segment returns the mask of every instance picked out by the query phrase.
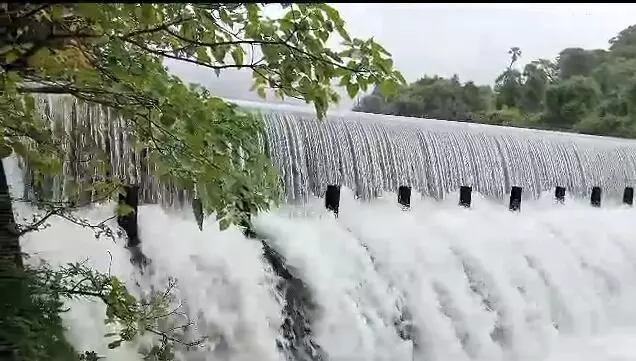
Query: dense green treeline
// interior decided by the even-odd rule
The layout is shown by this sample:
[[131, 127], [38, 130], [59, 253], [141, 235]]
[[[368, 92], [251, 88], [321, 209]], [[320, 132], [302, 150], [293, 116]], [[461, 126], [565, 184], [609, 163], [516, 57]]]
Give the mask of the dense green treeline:
[[510, 64], [495, 80], [494, 88], [469, 81], [462, 83], [456, 74], [451, 79], [435, 76], [426, 76], [406, 86], [397, 97], [386, 100], [376, 91], [360, 100], [353, 110], [363, 112], [443, 119], [513, 126], [572, 131], [590, 134], [636, 138], [636, 24], [622, 31], [610, 41], [608, 50], [598, 49], [566, 48], [559, 53], [555, 60], [540, 59], [529, 62], [520, 70], [517, 63], [521, 55], [521, 49], [514, 47], [509, 50]]

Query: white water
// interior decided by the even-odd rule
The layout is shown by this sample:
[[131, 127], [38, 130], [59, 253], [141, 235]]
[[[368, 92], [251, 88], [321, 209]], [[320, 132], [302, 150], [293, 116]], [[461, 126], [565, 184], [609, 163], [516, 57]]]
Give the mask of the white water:
[[[344, 189], [338, 219], [323, 211], [322, 199], [302, 208], [288, 206], [255, 219], [256, 231], [270, 240], [309, 285], [321, 310], [313, 332], [318, 342], [333, 361], [402, 360], [458, 361], [463, 360], [632, 360], [636, 358], [636, 288], [635, 209], [611, 206], [595, 210], [583, 201], [570, 200], [563, 206], [553, 205], [550, 199], [523, 202], [521, 213], [508, 212], [506, 207], [475, 195], [470, 211], [457, 207], [455, 194], [443, 201], [415, 200], [410, 211], [401, 211], [391, 194], [370, 203], [358, 202]], [[96, 240], [91, 232], [57, 219], [48, 230], [25, 236], [22, 242], [25, 251], [55, 264], [85, 260], [98, 269], [111, 272], [125, 280], [130, 288], [136, 291], [135, 280], [164, 287], [167, 275], [178, 279], [178, 293], [192, 316], [198, 315], [197, 331], [226, 346], [202, 352], [194, 360], [280, 360], [275, 344], [280, 324], [281, 305], [274, 291], [274, 277], [262, 257], [259, 243], [244, 238], [237, 229], [219, 233], [210, 219], [201, 233], [189, 216], [169, 215], [154, 205], [140, 208], [141, 237], [144, 252], [153, 262], [156, 274], [142, 277], [134, 271], [122, 241]], [[72, 311], [65, 315], [70, 338], [79, 350], [94, 350], [112, 360], [135, 360], [136, 344], [109, 351], [104, 337], [103, 306], [96, 302], [74, 301]], [[399, 339], [392, 322], [407, 308], [417, 329], [419, 347], [414, 351], [411, 342]], [[97, 222], [113, 214], [109, 205], [87, 211], [84, 216]], [[15, 209], [23, 216], [30, 210], [18, 204]], [[497, 324], [501, 337], [490, 338]]]
[[[566, 187], [569, 193], [587, 197], [592, 187], [601, 186], [604, 196], [620, 196], [627, 185], [633, 187], [636, 180], [636, 140], [570, 134], [469, 123], [350, 112], [331, 113], [328, 121], [319, 121], [311, 109], [282, 105], [237, 101], [238, 105], [248, 111], [261, 113], [266, 124], [267, 153], [280, 172], [287, 199], [292, 202], [308, 200], [312, 194], [323, 195], [327, 185], [340, 185], [354, 189], [361, 198], [371, 198], [386, 191], [395, 191], [400, 186], [409, 186], [419, 193], [438, 199], [461, 186], [471, 186], [474, 191], [499, 199], [506, 199], [512, 186], [521, 186], [525, 197], [536, 198], [543, 192], [559, 186]], [[174, 185], [162, 182], [153, 174], [155, 170], [145, 151], [132, 146], [130, 130], [121, 115], [101, 105], [86, 103], [70, 96], [48, 94], [39, 97], [38, 108], [43, 117], [49, 120], [53, 129], [61, 127], [78, 135], [74, 143], [66, 146], [67, 155], [64, 161], [64, 172], [51, 179], [51, 194], [56, 200], [64, 194], [64, 179], [87, 180], [96, 172], [92, 163], [83, 161], [79, 155], [99, 148], [106, 157], [110, 174], [125, 182], [141, 185], [141, 201], [179, 207], [190, 197], [189, 192], [177, 190]]]
[[588, 197], [591, 186], [600, 186], [606, 195], [620, 196], [626, 186], [632, 186], [636, 177], [636, 144], [633, 140], [590, 136], [462, 122], [349, 112], [332, 113], [327, 121], [319, 121], [312, 110], [292, 106], [245, 102], [236, 104], [261, 113], [266, 122], [268, 154], [280, 171], [288, 201], [304, 200], [314, 194], [323, 196], [327, 185], [341, 185], [354, 189], [359, 196], [368, 199], [385, 191], [395, 191], [400, 186], [410, 186], [419, 193], [438, 199], [461, 186], [470, 186], [476, 191], [494, 198], [503, 199], [508, 195], [512, 186], [520, 186], [529, 198], [538, 198], [542, 192], [561, 186], [566, 187], [570, 193]]

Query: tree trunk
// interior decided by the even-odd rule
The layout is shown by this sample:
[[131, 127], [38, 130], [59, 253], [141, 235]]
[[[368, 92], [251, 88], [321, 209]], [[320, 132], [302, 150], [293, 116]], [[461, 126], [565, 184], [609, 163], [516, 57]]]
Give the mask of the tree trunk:
[[[25, 289], [22, 284], [21, 279], [16, 277], [23, 269], [23, 263], [17, 228], [15, 222], [9, 190], [4, 165], [0, 160], [0, 297], [0, 319], [5, 320], [20, 314], [19, 310], [23, 305], [17, 305], [14, 300], [19, 298], [23, 294]], [[10, 324], [8, 325], [0, 321], [3, 328], [0, 333], [0, 359], [10, 361], [18, 361], [19, 357], [16, 352], [17, 348], [15, 338], [10, 336], [14, 334]]]
[[0, 168], [0, 271], [6, 270], [10, 268], [23, 268], [23, 263], [21, 249], [16, 225], [12, 207], [12, 203], [7, 180], [4, 163], [0, 163]]
[[138, 220], [137, 216], [138, 208], [138, 199], [139, 187], [136, 185], [129, 185], [125, 187], [125, 194], [120, 193], [119, 198], [119, 203], [127, 205], [132, 208], [132, 212], [125, 215], [119, 216], [117, 218], [117, 223], [125, 232], [127, 236], [127, 247], [136, 247], [141, 243], [138, 234]]
[[135, 185], [129, 185], [125, 187], [125, 194], [119, 194], [119, 203], [128, 205], [134, 210], [130, 213], [122, 216], [118, 216], [117, 221], [118, 225], [124, 230], [127, 236], [127, 247], [131, 254], [131, 262], [139, 267], [142, 272], [143, 272], [144, 267], [148, 265], [149, 259], [145, 256], [141, 250], [141, 241], [138, 232], [138, 220], [137, 216], [138, 212], [139, 196], [139, 186]]

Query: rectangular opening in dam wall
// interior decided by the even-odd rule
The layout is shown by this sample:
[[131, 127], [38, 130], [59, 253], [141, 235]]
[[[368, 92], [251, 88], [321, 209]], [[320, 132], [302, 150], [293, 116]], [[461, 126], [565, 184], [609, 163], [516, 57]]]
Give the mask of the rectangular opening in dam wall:
[[600, 187], [596, 186], [592, 188], [592, 190], [590, 198], [590, 204], [594, 207], [600, 207], [601, 205], [602, 192]]
[[135, 247], [139, 245], [140, 241], [138, 233], [138, 223], [137, 216], [139, 200], [139, 187], [136, 185], [129, 185], [124, 187], [124, 192], [119, 194], [119, 204], [132, 208], [127, 212], [117, 216], [117, 224], [125, 231], [128, 239], [127, 246], [130, 247]]
[[632, 206], [633, 204], [634, 191], [633, 187], [625, 187], [623, 194], [623, 204], [626, 204]]
[[472, 187], [468, 186], [461, 186], [460, 188], [459, 201], [459, 205], [466, 208], [470, 208], [471, 207], [472, 197]]
[[566, 188], [565, 187], [557, 186], [555, 189], [554, 198], [555, 196], [555, 201], [560, 204], [563, 204], [565, 200], [566, 190]]
[[325, 198], [325, 205], [326, 209], [333, 212], [337, 216], [338, 214], [340, 198], [340, 185], [328, 185], [327, 188]]
[[398, 203], [405, 208], [409, 208], [410, 207], [411, 195], [411, 187], [405, 186], [400, 186], [398, 189]]
[[[338, 216], [340, 199], [341, 185], [328, 185], [325, 195], [325, 208]], [[517, 186], [513, 186], [510, 191], [509, 206], [509, 210], [517, 212], [521, 210], [521, 204], [523, 187]], [[398, 186], [397, 198], [398, 204], [405, 209], [410, 209], [411, 205], [412, 187], [406, 186]], [[466, 208], [470, 208], [472, 204], [472, 187], [468, 186], [460, 186], [459, 199], [458, 205]], [[601, 207], [602, 192], [601, 187], [596, 186], [591, 189], [590, 204], [594, 207]], [[555, 186], [554, 199], [557, 204], [565, 204], [566, 188], [561, 186]], [[631, 206], [633, 202], [634, 191], [632, 187], [625, 187], [623, 195], [623, 203]]]
[[512, 211], [520, 211], [521, 204], [522, 188], [523, 187], [513, 186], [511, 189], [510, 193], [509, 210]]

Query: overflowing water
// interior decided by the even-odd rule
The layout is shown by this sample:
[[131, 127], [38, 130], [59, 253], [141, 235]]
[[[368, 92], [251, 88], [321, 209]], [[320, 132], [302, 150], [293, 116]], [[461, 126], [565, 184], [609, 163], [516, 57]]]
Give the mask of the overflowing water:
[[[511, 213], [499, 204], [477, 195], [472, 209], [457, 208], [454, 194], [443, 201], [414, 199], [411, 211], [401, 210], [392, 195], [369, 202], [356, 200], [351, 190], [343, 191], [339, 219], [323, 210], [322, 200], [315, 199], [303, 206], [288, 205], [254, 219], [254, 230], [285, 258], [287, 267], [307, 284], [313, 299], [312, 335], [326, 361], [404, 360], [630, 360], [636, 357], [630, 325], [636, 325], [636, 287], [632, 286], [636, 271], [636, 251], [632, 224], [636, 210], [626, 207], [593, 208], [573, 198], [561, 207], [548, 198], [526, 202], [523, 213]], [[86, 260], [100, 271], [110, 272], [122, 278], [132, 290], [141, 293], [149, 286], [164, 287], [169, 276], [177, 280], [175, 292], [194, 324], [194, 333], [211, 337], [201, 349], [182, 354], [183, 360], [283, 360], [290, 354], [281, 346], [281, 315], [285, 302], [276, 286], [277, 277], [263, 255], [260, 243], [244, 237], [238, 229], [218, 233], [212, 218], [201, 233], [190, 216], [170, 213], [153, 204], [139, 209], [142, 250], [153, 262], [154, 273], [142, 276], [130, 263], [124, 240], [95, 239], [90, 231], [57, 219], [50, 229], [23, 237], [22, 246], [33, 256], [31, 263], [40, 257], [54, 264]], [[144, 343], [128, 344], [117, 350], [107, 350], [103, 320], [104, 307], [98, 302], [75, 301], [70, 312], [64, 315], [70, 339], [79, 350], [94, 350], [112, 360], [142, 360], [137, 353]], [[105, 204], [83, 212], [83, 216], [98, 222], [112, 214], [112, 208]], [[22, 216], [30, 211], [18, 204], [16, 209]], [[20, 186], [13, 170], [12, 184]]]
[[[83, 104], [71, 98], [48, 96], [40, 99], [41, 113], [70, 132], [83, 128], [68, 147], [64, 171], [50, 186], [53, 199], [62, 197], [67, 180], [94, 175], [94, 170], [76, 159], [88, 147], [103, 151], [111, 160], [109, 171], [125, 181], [141, 184], [142, 201], [164, 205], [141, 205], [138, 216], [142, 251], [151, 261], [152, 271], [143, 273], [131, 263], [124, 239], [96, 239], [91, 231], [61, 220], [52, 220], [53, 227], [22, 237], [22, 245], [36, 263], [39, 257], [55, 265], [83, 260], [98, 270], [118, 276], [139, 297], [176, 281], [174, 295], [181, 314], [170, 322], [187, 321], [186, 338], [207, 340], [199, 348], [178, 351], [181, 361], [470, 361], [635, 360], [636, 347], [625, 345], [636, 336], [636, 244], [633, 240], [636, 210], [610, 201], [595, 209], [579, 198], [593, 186], [602, 186], [604, 198], [620, 194], [636, 177], [636, 145], [633, 141], [430, 120], [347, 113], [332, 114], [326, 123], [297, 108], [257, 106], [266, 119], [268, 153], [281, 171], [287, 193], [287, 204], [252, 219], [256, 237], [247, 237], [236, 227], [220, 233], [212, 216], [200, 232], [191, 216], [170, 207], [187, 201], [184, 193], [159, 182], [141, 152], [130, 147], [124, 119], [105, 108]], [[104, 306], [97, 301], [73, 301], [71, 311], [64, 315], [69, 338], [79, 351], [92, 350], [112, 361], [142, 360], [139, 352], [150, 347], [150, 336], [110, 351], [103, 318]], [[30, 181], [12, 158], [4, 160], [15, 198], [30, 193]], [[323, 192], [328, 184], [343, 185], [338, 219], [324, 209]], [[524, 188], [523, 212], [511, 213], [499, 201], [514, 185]], [[411, 186], [424, 197], [414, 196], [408, 212], [398, 206], [394, 192], [401, 185]], [[106, 204], [83, 210], [80, 215], [96, 223], [112, 216], [114, 206]], [[472, 209], [458, 208], [456, 190], [463, 184], [475, 190]], [[556, 205], [545, 191], [565, 185], [569, 196], [565, 205]], [[18, 217], [28, 216], [33, 209], [16, 202]], [[253, 104], [240, 102], [245, 109], [255, 109]]]
[[27, 163], [25, 178], [27, 186], [24, 190], [24, 197], [32, 197], [35, 190], [48, 199], [60, 200], [68, 196], [67, 188], [73, 183], [77, 184], [102, 177], [107, 174], [125, 183], [140, 185], [140, 202], [158, 204], [170, 207], [181, 207], [187, 200], [187, 192], [176, 188], [172, 183], [161, 183], [155, 173], [156, 167], [149, 159], [147, 151], [134, 146], [128, 120], [116, 111], [102, 105], [88, 103], [66, 95], [49, 94], [37, 96], [37, 107], [45, 122], [49, 124], [54, 134], [65, 134], [63, 172], [45, 181], [43, 187], [33, 181]]
[[588, 195], [592, 186], [600, 186], [607, 195], [617, 195], [636, 181], [636, 141], [622, 139], [595, 137], [581, 135], [477, 124], [349, 112], [332, 113], [327, 121], [318, 121], [312, 110], [293, 106], [263, 104], [237, 101], [243, 108], [260, 111], [266, 118], [270, 155], [281, 171], [290, 201], [294, 199], [306, 200], [311, 194], [323, 195], [328, 184], [341, 184], [355, 190], [357, 195], [363, 198], [372, 198], [386, 191], [396, 191], [399, 186], [410, 186], [422, 194], [439, 199], [462, 186], [469, 186], [482, 194], [501, 199], [515, 186], [523, 187], [525, 196], [529, 198], [537, 198], [541, 192], [563, 186], [575, 195]]
[[[632, 140], [493, 126], [477, 124], [350, 112], [330, 113], [328, 121], [318, 121], [312, 109], [293, 106], [234, 101], [245, 110], [261, 112], [266, 123], [267, 151], [280, 171], [289, 202], [305, 202], [312, 196], [323, 196], [328, 184], [337, 184], [353, 189], [357, 196], [366, 199], [397, 190], [399, 186], [410, 186], [421, 194], [438, 199], [462, 186], [471, 186], [474, 191], [499, 200], [508, 194], [512, 186], [522, 186], [524, 198], [535, 199], [543, 192], [561, 186], [575, 196], [588, 196], [592, 186], [601, 187], [604, 196], [614, 197], [621, 194], [626, 186], [634, 186], [636, 182], [636, 142]], [[98, 162], [109, 167], [108, 172], [125, 182], [140, 184], [140, 199], [144, 202], [175, 206], [187, 202], [187, 195], [170, 184], [163, 184], [153, 175], [154, 165], [149, 162], [144, 151], [131, 146], [126, 120], [110, 109], [97, 105], [90, 105], [68, 96], [48, 95], [39, 97], [39, 111], [55, 126], [62, 126], [67, 132], [77, 134], [68, 146], [64, 172], [53, 181], [54, 196], [63, 194], [65, 179], [89, 179], [96, 174], [93, 164], [84, 160], [85, 153], [102, 152], [111, 162]]]

